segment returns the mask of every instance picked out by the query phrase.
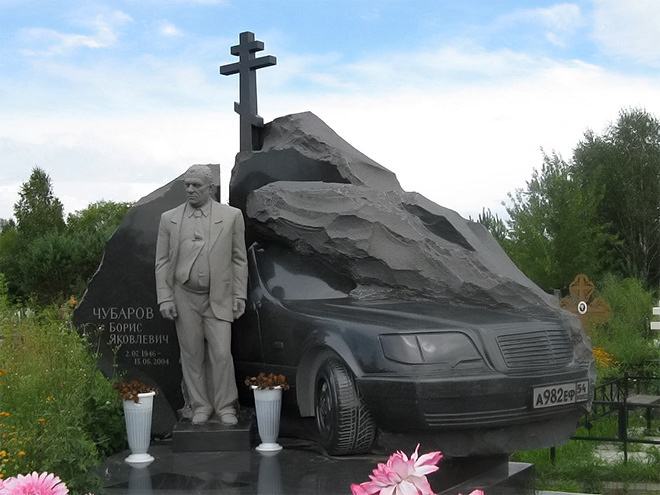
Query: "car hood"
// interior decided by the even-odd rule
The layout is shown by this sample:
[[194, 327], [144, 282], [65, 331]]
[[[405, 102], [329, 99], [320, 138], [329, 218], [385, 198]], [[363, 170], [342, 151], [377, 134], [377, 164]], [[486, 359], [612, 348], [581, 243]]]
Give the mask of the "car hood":
[[436, 302], [383, 301], [377, 300], [368, 301], [345, 298], [346, 299], [282, 301], [282, 304], [289, 310], [312, 317], [331, 319], [389, 328], [400, 332], [432, 329], [487, 328], [501, 328], [505, 326], [517, 326], [524, 324], [546, 322], [559, 323], [559, 315], [543, 312], [536, 315], [504, 310]]

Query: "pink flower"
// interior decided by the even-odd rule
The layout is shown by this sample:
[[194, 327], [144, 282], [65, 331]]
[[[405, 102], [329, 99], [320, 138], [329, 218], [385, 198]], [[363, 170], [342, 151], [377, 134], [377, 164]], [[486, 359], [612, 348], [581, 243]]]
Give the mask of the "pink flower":
[[9, 495], [8, 491], [7, 490], [7, 483], [14, 478], [8, 478], [4, 480], [0, 479], [0, 495]]
[[57, 476], [45, 472], [40, 474], [34, 472], [25, 476], [19, 475], [13, 478], [8, 478], [0, 487], [0, 495], [68, 495], [68, 490], [65, 484]]
[[441, 452], [432, 452], [418, 457], [419, 443], [409, 459], [403, 452], [399, 451], [391, 455], [386, 464], [379, 463], [370, 476], [371, 481], [351, 485], [352, 495], [435, 495], [428, 482], [426, 475], [438, 470], [437, 464], [443, 457]]

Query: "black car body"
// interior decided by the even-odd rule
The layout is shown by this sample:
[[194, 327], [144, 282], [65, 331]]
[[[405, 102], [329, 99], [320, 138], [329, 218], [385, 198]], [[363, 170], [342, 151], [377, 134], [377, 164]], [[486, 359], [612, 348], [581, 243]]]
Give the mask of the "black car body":
[[505, 311], [430, 301], [406, 301], [393, 296], [357, 299], [349, 296], [354, 285], [321, 259], [295, 254], [275, 243], [252, 244], [248, 252], [250, 286], [246, 314], [233, 325], [233, 352], [239, 378], [263, 370], [285, 374], [293, 388], [287, 395], [295, 400], [301, 416], [315, 416], [323, 445], [333, 454], [364, 452], [372, 446], [377, 429], [395, 433], [479, 432], [477, 436], [498, 430], [530, 436], [557, 420], [573, 425], [583, 410], [589, 392], [587, 368], [576, 366], [568, 331], [558, 318], [528, 316]]

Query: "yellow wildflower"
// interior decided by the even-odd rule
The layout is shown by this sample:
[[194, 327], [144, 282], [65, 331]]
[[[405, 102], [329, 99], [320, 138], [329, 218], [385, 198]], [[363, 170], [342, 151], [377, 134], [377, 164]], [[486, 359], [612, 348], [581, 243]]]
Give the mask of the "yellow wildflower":
[[49, 395], [46, 399], [47, 402], [51, 402], [55, 400], [53, 396], [51, 395]]
[[42, 426], [46, 424], [47, 420], [44, 418], [40, 418], [36, 421], [41, 425], [42, 425]]
[[26, 452], [22, 450], [20, 450], [17, 454], [18, 457], [24, 457], [26, 454]]
[[8, 454], [7, 453], [5, 450], [0, 450], [0, 458], [4, 458], [7, 457]]
[[605, 368], [610, 367], [616, 363], [616, 360], [614, 356], [601, 347], [594, 347], [592, 351], [595, 360], [598, 365]]
[[11, 413], [3, 411], [4, 412], [0, 412], [0, 417], [7, 417], [11, 416]]

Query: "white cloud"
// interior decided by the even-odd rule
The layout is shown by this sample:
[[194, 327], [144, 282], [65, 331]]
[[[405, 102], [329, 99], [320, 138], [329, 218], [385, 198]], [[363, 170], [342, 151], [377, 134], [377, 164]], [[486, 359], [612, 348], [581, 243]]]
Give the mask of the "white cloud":
[[[660, 102], [659, 82], [620, 77], [595, 68], [577, 64], [566, 64], [540, 70], [518, 80], [502, 80], [494, 84], [483, 83], [450, 88], [410, 88], [393, 91], [389, 94], [360, 94], [350, 97], [319, 98], [285, 108], [279, 103], [269, 113], [278, 114], [297, 109], [311, 108], [351, 143], [378, 162], [396, 172], [404, 188], [418, 191], [442, 205], [456, 210], [465, 216], [477, 214], [483, 205], [502, 213], [501, 201], [506, 199], [506, 194], [523, 185], [530, 178], [532, 169], [541, 165], [541, 146], [548, 151], [555, 149], [567, 158], [587, 127], [600, 132], [623, 106], [647, 105], [649, 111], [660, 112], [660, 104], [653, 108], [648, 107], [648, 102]], [[268, 111], [271, 99], [262, 98], [264, 108]]]
[[516, 24], [537, 24], [543, 28], [545, 38], [551, 43], [558, 46], [565, 46], [569, 38], [585, 23], [579, 6], [571, 3], [561, 3], [544, 8], [524, 9], [520, 9], [500, 17], [496, 22], [496, 26], [500, 28], [507, 27]]
[[161, 21], [159, 25], [159, 32], [162, 36], [169, 37], [179, 37], [183, 35], [182, 31], [176, 26], [172, 23], [168, 21]]
[[101, 117], [93, 115], [71, 117], [61, 116], [12, 116], [0, 125], [0, 155], [4, 164], [0, 176], [0, 218], [12, 216], [12, 205], [17, 201], [20, 184], [27, 180], [32, 168], [37, 164], [51, 176], [55, 193], [63, 202], [67, 213], [86, 207], [89, 203], [103, 199], [118, 201], [135, 201], [176, 177], [192, 163], [222, 163], [223, 181], [228, 181], [233, 159], [231, 152], [238, 143], [237, 119], [229, 112], [222, 114], [200, 111], [173, 111], [161, 112], [153, 110], [148, 114], [113, 117]]
[[25, 28], [21, 33], [23, 39], [33, 46], [23, 50], [23, 54], [35, 56], [59, 55], [68, 53], [79, 48], [97, 49], [110, 47], [118, 41], [118, 30], [133, 19], [122, 11], [115, 11], [106, 15], [100, 14], [84, 23], [92, 30], [92, 34], [66, 33], [51, 29], [39, 28]]
[[[532, 168], [541, 166], [540, 148], [558, 151], [567, 158], [587, 127], [600, 133], [622, 107], [644, 106], [652, 113], [660, 114], [660, 78], [617, 74], [587, 63], [531, 57], [514, 51], [490, 51], [474, 46], [446, 45], [412, 57], [401, 53], [380, 54], [379, 58], [343, 65], [337, 56], [328, 68], [318, 72], [319, 83], [297, 92], [291, 89], [306, 73], [315, 72], [319, 57], [296, 58], [277, 50], [282, 65], [259, 73], [259, 111], [266, 121], [283, 114], [311, 110], [357, 148], [395, 172], [406, 190], [415, 190], [465, 216], [476, 216], [484, 205], [502, 214], [501, 200], [531, 177]], [[183, 65], [157, 59], [130, 63], [79, 68], [53, 63], [39, 65], [47, 80], [62, 76], [79, 99], [74, 108], [51, 107], [26, 111], [16, 108], [4, 111], [0, 126], [1, 184], [16, 187], [0, 189], [0, 218], [10, 216], [20, 182], [26, 180], [35, 163], [47, 170], [68, 212], [102, 198], [120, 201], [135, 200], [183, 172], [192, 163], [221, 162], [223, 197], [226, 201], [230, 172], [238, 146], [238, 117], [233, 111], [233, 102], [237, 97], [237, 82], [217, 75], [216, 66], [206, 67], [196, 60]]]
[[657, 67], [660, 63], [660, 3], [656, 0], [629, 0], [624, 2], [619, 0], [594, 0], [594, 38], [606, 54], [627, 58], [639, 62]]

